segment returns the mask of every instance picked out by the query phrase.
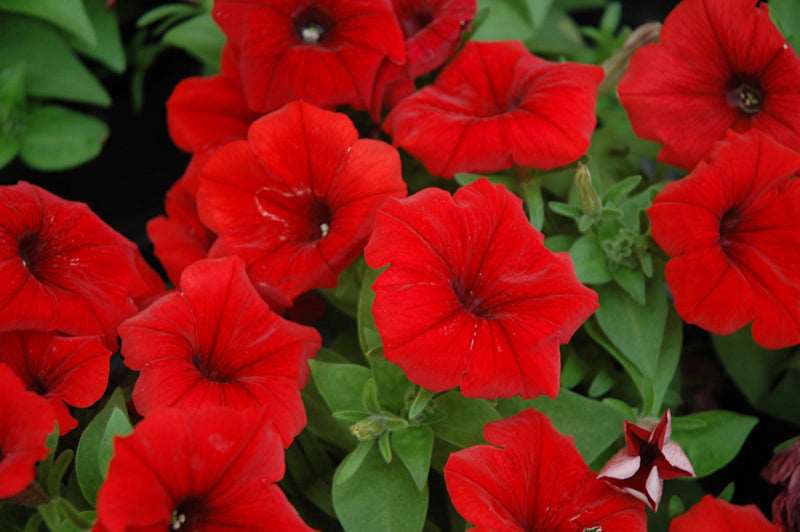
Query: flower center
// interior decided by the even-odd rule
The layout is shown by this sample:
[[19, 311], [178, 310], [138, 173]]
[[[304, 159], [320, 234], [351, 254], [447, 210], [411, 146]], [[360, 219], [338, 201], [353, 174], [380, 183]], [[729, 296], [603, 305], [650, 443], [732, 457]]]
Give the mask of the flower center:
[[484, 306], [485, 301], [480, 296], [475, 293], [473, 289], [468, 287], [461, 281], [453, 281], [451, 284], [454, 292], [457, 298], [465, 310], [475, 316], [481, 318], [490, 318], [492, 313]]
[[727, 96], [728, 104], [733, 107], [738, 107], [744, 114], [756, 114], [762, 110], [764, 95], [758, 84], [749, 82], [743, 82], [728, 92]]
[[200, 354], [196, 353], [192, 358], [192, 361], [200, 374], [205, 378], [213, 382], [226, 383], [230, 381], [230, 378], [211, 364]]
[[420, 9], [401, 18], [401, 24], [404, 35], [407, 40], [429, 25], [433, 20], [433, 15], [428, 11]]
[[735, 208], [732, 208], [725, 212], [720, 221], [719, 230], [719, 243], [724, 247], [730, 245], [732, 241], [730, 238], [741, 218], [739, 211]]
[[332, 214], [328, 205], [320, 200], [317, 200], [312, 203], [310, 216], [311, 224], [311, 231], [310, 240], [314, 241], [322, 239], [326, 237], [330, 230], [332, 221]]
[[203, 510], [201, 501], [195, 500], [190, 500], [181, 504], [172, 512], [171, 519], [168, 531], [175, 531], [190, 532], [196, 529], [202, 518], [202, 512]]
[[43, 248], [42, 244], [35, 234], [22, 235], [18, 242], [18, 252], [23, 265], [32, 275], [36, 276], [38, 272], [37, 269], [39, 263], [42, 255]]
[[310, 45], [315, 45], [322, 44], [328, 36], [333, 26], [333, 20], [322, 10], [314, 6], [310, 6], [297, 13], [294, 18], [294, 25], [297, 36], [303, 44]]

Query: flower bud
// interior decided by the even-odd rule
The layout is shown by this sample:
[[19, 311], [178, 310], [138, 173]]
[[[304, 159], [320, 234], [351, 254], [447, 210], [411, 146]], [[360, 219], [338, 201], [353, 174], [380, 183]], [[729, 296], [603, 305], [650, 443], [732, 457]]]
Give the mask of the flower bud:
[[575, 177], [575, 182], [579, 191], [581, 206], [584, 213], [590, 216], [595, 216], [599, 215], [602, 209], [602, 202], [597, 192], [592, 183], [591, 175], [588, 168], [585, 164], [578, 162], [577, 171]]

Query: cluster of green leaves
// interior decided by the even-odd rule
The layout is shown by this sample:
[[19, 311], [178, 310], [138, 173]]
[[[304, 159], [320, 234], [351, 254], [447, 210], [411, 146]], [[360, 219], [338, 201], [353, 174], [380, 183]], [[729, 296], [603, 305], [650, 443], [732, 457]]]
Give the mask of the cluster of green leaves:
[[95, 75], [79, 57], [87, 58], [96, 67], [116, 73], [124, 72], [126, 61], [115, 12], [106, 6], [105, 0], [0, 0], [0, 133], [0, 169], [18, 156], [30, 167], [44, 171], [56, 171], [76, 166], [97, 156], [109, 134], [106, 123], [93, 116], [62, 105], [66, 103], [105, 107], [111, 105], [111, 98]]

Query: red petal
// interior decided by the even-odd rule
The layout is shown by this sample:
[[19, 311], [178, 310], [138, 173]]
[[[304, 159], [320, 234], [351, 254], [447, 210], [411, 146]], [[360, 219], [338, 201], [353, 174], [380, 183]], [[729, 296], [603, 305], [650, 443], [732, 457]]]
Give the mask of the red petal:
[[755, 505], [740, 506], [731, 504], [725, 501], [706, 495], [684, 514], [672, 520], [669, 530], [671, 532], [696, 532], [701, 530], [705, 532], [779, 532], [783, 529], [778, 525], [770, 523], [758, 509]]

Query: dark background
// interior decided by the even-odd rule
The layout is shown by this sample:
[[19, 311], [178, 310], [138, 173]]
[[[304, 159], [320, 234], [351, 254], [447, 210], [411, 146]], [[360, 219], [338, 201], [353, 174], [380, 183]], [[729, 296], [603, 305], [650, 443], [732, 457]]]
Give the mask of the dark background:
[[[171, 144], [166, 127], [165, 102], [177, 82], [188, 76], [201, 74], [199, 63], [174, 48], [163, 53], [149, 69], [145, 83], [145, 102], [141, 114], [133, 111], [130, 94], [130, 74], [102, 77], [113, 99], [113, 106], [107, 110], [87, 109], [108, 122], [111, 134], [100, 156], [92, 162], [70, 171], [55, 173], [34, 172], [17, 161], [0, 172], [0, 185], [12, 184], [19, 180], [27, 180], [65, 198], [85, 202], [105, 221], [139, 245], [149, 260], [155, 264], [145, 230], [146, 221], [162, 212], [164, 193], [181, 174], [189, 158]], [[705, 489], [717, 494], [732, 480], [736, 481], [735, 503], [755, 502], [769, 515], [769, 505], [776, 492], [759, 478], [760, 470], [771, 456], [774, 446], [794, 435], [794, 430], [783, 423], [755, 413], [725, 374], [715, 358], [707, 333], [688, 326], [681, 368], [689, 410], [724, 408], [759, 416], [761, 420], [735, 461], [723, 470], [703, 481]], [[677, 2], [661, 0], [637, 1], [623, 1], [623, 23], [631, 28], [652, 20], [661, 20]], [[119, 6], [135, 14], [142, 13], [164, 2], [122, 0]], [[595, 11], [576, 15], [579, 24], [587, 25], [596, 24], [600, 14]], [[134, 17], [123, 22], [123, 41], [129, 42], [134, 32]]]

